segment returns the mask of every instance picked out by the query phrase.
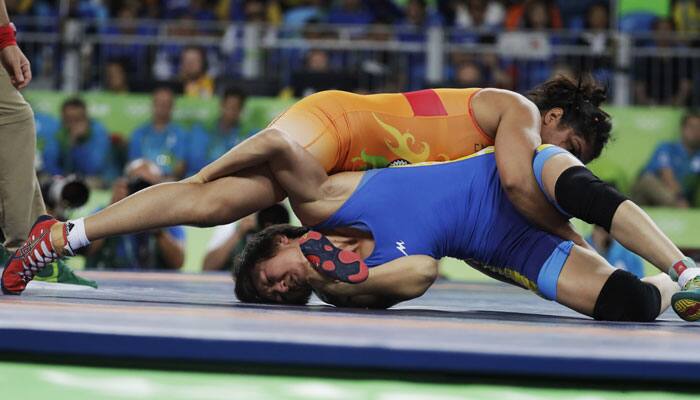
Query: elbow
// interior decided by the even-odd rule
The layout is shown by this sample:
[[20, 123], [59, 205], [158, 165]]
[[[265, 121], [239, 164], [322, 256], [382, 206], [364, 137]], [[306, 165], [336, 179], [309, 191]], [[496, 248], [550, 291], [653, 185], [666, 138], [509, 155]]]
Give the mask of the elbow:
[[522, 179], [508, 179], [501, 177], [501, 185], [504, 191], [507, 195], [511, 202], [515, 202], [520, 199], [527, 196], [529, 187], [528, 182]]
[[290, 140], [286, 133], [280, 130], [274, 128], [270, 128], [263, 131], [259, 134], [261, 138], [265, 142], [268, 147], [272, 149], [276, 152], [283, 152], [289, 148], [290, 144]]
[[425, 293], [428, 289], [436, 280], [438, 276], [438, 266], [437, 262], [422, 266], [416, 268], [414, 272], [416, 279], [417, 283], [416, 288], [419, 293], [411, 293], [409, 297], [417, 297]]

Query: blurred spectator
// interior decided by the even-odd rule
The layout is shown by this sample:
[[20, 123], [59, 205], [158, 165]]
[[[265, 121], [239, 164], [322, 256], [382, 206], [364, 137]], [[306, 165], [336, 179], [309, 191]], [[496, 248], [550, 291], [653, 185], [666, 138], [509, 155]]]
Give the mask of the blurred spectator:
[[241, 132], [241, 114], [246, 102], [246, 94], [240, 90], [232, 87], [225, 90], [221, 98], [219, 118], [208, 126], [195, 125], [190, 134], [190, 143], [188, 147], [187, 176], [193, 175], [206, 165], [214, 161], [247, 137], [246, 132]]
[[676, 0], [673, 9], [673, 19], [676, 25], [677, 31], [681, 32], [696, 33], [700, 32], [700, 0]]
[[129, 84], [126, 71], [123, 63], [115, 60], [114, 61], [110, 61], [106, 64], [105, 69], [104, 80], [103, 87], [105, 91], [116, 93], [125, 93], [129, 92]]
[[641, 173], [632, 190], [632, 197], [635, 202], [644, 205], [675, 207], [685, 208], [692, 204], [697, 205], [696, 193], [699, 187], [700, 179], [700, 113], [696, 110], [687, 113], [682, 119], [680, 141], [662, 143], [657, 147], [648, 163]]
[[419, 29], [424, 27], [437, 25], [441, 24], [440, 16], [433, 10], [428, 8], [427, 1], [425, 0], [408, 0], [405, 7], [405, 18], [402, 24], [406, 27], [411, 27], [415, 29]]
[[302, 4], [288, 10], [284, 15], [283, 22], [286, 27], [291, 28], [300, 28], [310, 21], [313, 20], [322, 20], [325, 14], [329, 1], [321, 0], [308, 0], [301, 2]]
[[558, 5], [552, 0], [528, 0], [512, 5], [507, 11], [505, 23], [507, 29], [511, 30], [528, 29], [540, 30], [545, 29], [560, 29], [563, 25]]
[[[405, 7], [405, 18], [398, 27], [397, 38], [403, 42], [425, 42], [428, 27], [439, 23], [439, 18], [434, 14], [429, 14], [426, 0], [408, 0]], [[424, 88], [425, 84], [426, 70], [426, 58], [424, 54], [408, 53], [403, 53], [399, 62], [408, 64], [408, 74], [399, 78], [403, 80], [402, 85], [408, 90], [416, 90]]]
[[346, 90], [351, 91], [357, 89], [357, 78], [356, 74], [344, 71], [335, 70], [331, 67], [328, 53], [324, 50], [313, 49], [306, 53], [304, 69], [294, 74], [291, 79], [293, 85], [294, 95], [298, 97], [303, 97], [318, 91], [333, 89]]
[[56, 140], [59, 149], [58, 156], [58, 161], [55, 165], [50, 161], [52, 157], [48, 151], [44, 153], [43, 158], [46, 162], [45, 169], [48, 173], [61, 175], [76, 174], [84, 176], [92, 186], [101, 186], [116, 175], [111, 157], [111, 143], [107, 129], [98, 121], [89, 119], [86, 104], [82, 99], [75, 97], [66, 100], [63, 104], [61, 110], [61, 127], [57, 133]]
[[[123, 63], [124, 68], [129, 71], [130, 81], [141, 81], [150, 78], [150, 72], [149, 68], [150, 62], [147, 46], [137, 40], [133, 40], [128, 42], [128, 44], [118, 43], [109, 43], [101, 45], [101, 58], [109, 62], [117, 60]], [[109, 23], [105, 28], [103, 32], [109, 40], [109, 36], [123, 35], [133, 35], [148, 36], [156, 34], [156, 27], [141, 22], [136, 18], [143, 17], [140, 13], [141, 9], [141, 3], [135, 0], [127, 0], [122, 2], [117, 11], [116, 18]]]
[[607, 260], [609, 264], [616, 268], [622, 269], [631, 273], [640, 278], [644, 278], [644, 269], [642, 259], [637, 255], [628, 250], [618, 242], [614, 240], [608, 232], [603, 228], [595, 225], [591, 234], [587, 240], [597, 252]]
[[[178, 64], [182, 53], [187, 47], [188, 40], [196, 40], [197, 37], [204, 35], [211, 35], [213, 27], [209, 24], [205, 24], [198, 20], [192, 15], [186, 12], [182, 12], [177, 18], [166, 25], [166, 29], [161, 34], [171, 37], [177, 37], [181, 39], [175, 42], [169, 42], [159, 47], [156, 53], [154, 62], [152, 68], [154, 77], [158, 80], [163, 81], [173, 79], [176, 75]], [[203, 49], [203, 58], [209, 62], [210, 73], [217, 69], [218, 65], [215, 65], [218, 60], [218, 51], [220, 46], [208, 46]]]
[[372, 23], [377, 24], [392, 24], [400, 20], [404, 16], [400, 2], [392, 0], [373, 0], [369, 1], [365, 0], [364, 2], [367, 6], [367, 10], [372, 14]]
[[365, 7], [362, 0], [340, 0], [338, 5], [330, 9], [326, 19], [328, 23], [334, 24], [357, 25], [365, 25], [371, 23], [373, 18], [372, 15]]
[[182, 52], [180, 56], [180, 78], [182, 82], [184, 94], [191, 97], [209, 98], [213, 95], [214, 87], [214, 80], [207, 74], [207, 63], [205, 51], [200, 47], [186, 47]]
[[[508, 68], [517, 82], [516, 87], [519, 92], [524, 92], [547, 79], [552, 73], [552, 69], [555, 54], [552, 50], [552, 46], [557, 40], [546, 31], [561, 28], [561, 22], [556, 4], [552, 1], [544, 0], [527, 0], [521, 5], [512, 6], [509, 12], [508, 21], [510, 29], [527, 30], [527, 32], [510, 33], [499, 38], [499, 45], [512, 54], [517, 54], [520, 58], [511, 63]], [[518, 19], [513, 19], [512, 13], [518, 14]]]
[[169, 1], [164, 3], [167, 5], [172, 5], [172, 7], [167, 8], [165, 18], [168, 19], [173, 19], [181, 16], [186, 15], [196, 21], [213, 21], [217, 18], [214, 13], [205, 0], [189, 0], [187, 1]]
[[673, 21], [667, 18], [659, 18], [653, 24], [654, 39], [652, 45], [655, 49], [652, 55], [637, 58], [634, 62], [634, 81], [635, 103], [649, 105], [653, 104], [660, 105], [666, 105], [683, 106], [687, 104], [692, 90], [692, 67], [689, 59], [681, 56], [681, 50], [675, 39], [671, 37], [674, 31]]
[[329, 72], [331, 68], [330, 65], [329, 56], [327, 52], [323, 50], [315, 49], [311, 49], [306, 55], [305, 67], [307, 72], [314, 72], [318, 73]]
[[60, 149], [57, 138], [61, 126], [59, 121], [51, 115], [35, 110], [34, 115], [37, 138], [37, 142], [36, 147], [37, 155], [35, 159], [36, 167], [37, 171], [47, 173], [53, 175], [60, 174], [59, 157], [60, 159]]
[[584, 27], [587, 12], [594, 4], [599, 3], [604, 4], [607, 8], [611, 2], [609, 0], [605, 1], [597, 0], [578, 0], [574, 1], [568, 0], [555, 0], [560, 11], [563, 23], [563, 26], [576, 30], [579, 30]]
[[131, 134], [129, 146], [128, 159], [132, 160], [144, 158], [154, 162], [168, 179], [179, 179], [183, 177], [186, 170], [186, 163], [185, 165], [187, 147], [185, 131], [180, 125], [172, 121], [172, 115], [174, 104], [174, 94], [171, 88], [164, 86], [160, 86], [153, 91], [152, 103], [153, 109], [153, 119], [138, 128]]
[[141, 0], [142, 8], [142, 14], [144, 18], [151, 19], [158, 19], [162, 17], [161, 6], [161, 0]]
[[491, 86], [485, 82], [483, 68], [478, 63], [471, 61], [465, 61], [456, 68], [454, 80], [450, 86], [457, 88], [474, 88]]
[[255, 214], [242, 219], [235, 223], [224, 225], [217, 227], [209, 243], [208, 250], [203, 263], [203, 270], [207, 271], [218, 270], [232, 270], [234, 258], [242, 251], [246, 244], [249, 237], [267, 227], [278, 224], [288, 224], [290, 220], [289, 212], [282, 204], [276, 204]]
[[[85, 250], [86, 259], [86, 269], [156, 269], [177, 270], [181, 268], [184, 262], [185, 231], [181, 226], [167, 228], [138, 233], [112, 237], [91, 243]], [[131, 162], [126, 168], [124, 176], [116, 180], [112, 189], [111, 205], [140, 190], [162, 181], [162, 174], [159, 168], [151, 162], [143, 159], [139, 159]]]
[[282, 21], [282, 9], [278, 1], [270, 0], [219, 0], [215, 8], [215, 12], [218, 18], [223, 21], [248, 22], [265, 22], [277, 25]]
[[[394, 54], [385, 50], [366, 50], [358, 54], [360, 60], [359, 64], [361, 88], [364, 92], [395, 92], [401, 89], [397, 83], [399, 78], [393, 71], [392, 65], [396, 62], [396, 58]], [[379, 43], [390, 41], [393, 37], [393, 30], [390, 25], [383, 23], [376, 22], [368, 28], [365, 34], [364, 40]]]
[[613, 37], [608, 31], [610, 27], [608, 6], [604, 3], [595, 3], [586, 11], [586, 18], [584, 26], [586, 30], [578, 39], [576, 45], [588, 46], [588, 55], [575, 58], [572, 61], [578, 71], [591, 72], [598, 81], [606, 82], [612, 80], [613, 64], [611, 52]]
[[268, 17], [267, 12], [267, 6], [265, 1], [259, 0], [248, 0], [243, 2], [243, 9], [244, 21], [249, 23], [258, 22], [267, 22]]
[[505, 16], [505, 9], [501, 3], [497, 1], [481, 0], [462, 0], [451, 2], [453, 6], [453, 25], [460, 28], [492, 30], [498, 29], [502, 26]]

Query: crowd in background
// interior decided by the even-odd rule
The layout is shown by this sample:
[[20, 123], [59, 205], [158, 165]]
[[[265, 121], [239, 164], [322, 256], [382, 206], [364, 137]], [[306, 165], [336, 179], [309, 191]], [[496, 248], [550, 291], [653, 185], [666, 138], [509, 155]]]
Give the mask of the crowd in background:
[[[133, 131], [126, 142], [118, 135], [113, 135], [103, 124], [89, 116], [87, 104], [79, 97], [68, 98], [61, 106], [60, 120], [41, 112], [35, 112], [37, 132], [37, 168], [40, 176], [80, 176], [94, 189], [107, 188], [111, 190], [111, 204], [149, 186], [167, 181], [177, 180], [195, 173], [202, 167], [220, 156], [252, 133], [241, 131], [240, 116], [246, 100], [246, 94], [236, 88], [228, 88], [221, 96], [218, 118], [208, 124], [195, 124], [188, 129], [172, 120], [175, 94], [169, 86], [159, 86], [152, 93], [152, 119]], [[85, 251], [87, 258], [86, 268], [179, 269], [183, 266], [185, 254], [185, 233], [182, 227], [171, 228], [114, 237], [91, 244]], [[239, 250], [247, 235], [255, 231], [258, 223], [247, 223], [238, 228], [232, 225], [215, 237], [217, 244], [210, 251], [219, 255], [209, 262], [208, 269], [223, 269], [222, 253], [228, 254], [228, 260]], [[263, 217], [262, 226], [278, 220], [279, 212], [271, 217]]]
[[[656, 33], [662, 36], [640, 39], [640, 47], [665, 49], [697, 48], [698, 41], [692, 38], [682, 40], [663, 36], [675, 32], [697, 34], [700, 30], [700, 2], [693, 0], [656, 0], [666, 5], [661, 13], [633, 12], [618, 17], [611, 15], [610, 2], [597, 0], [313, 0], [124, 0], [118, 1], [70, 0], [63, 17], [92, 22], [88, 31], [102, 36], [137, 35], [144, 37], [217, 38], [215, 45], [196, 46], [174, 43], [152, 46], [142, 43], [104, 43], [89, 51], [81, 49], [90, 65], [100, 65], [85, 71], [82, 89], [101, 88], [116, 91], [151, 91], [155, 82], [167, 80], [179, 84], [178, 91], [193, 96], [212, 96], [228, 80], [242, 78], [245, 53], [242, 43], [243, 27], [235, 23], [263, 23], [276, 28], [274, 36], [307, 40], [337, 39], [341, 35], [353, 39], [378, 42], [425, 43], [428, 27], [439, 26], [448, 29], [446, 43], [466, 45], [495, 44], [517, 52], [524, 49], [531, 54], [524, 59], [500, 54], [459, 51], [450, 52], [439, 82], [426, 82], [427, 63], [423, 54], [396, 54], [384, 51], [351, 52], [310, 46], [269, 52], [264, 55], [265, 81], [250, 85], [251, 94], [275, 94], [286, 87], [298, 96], [329, 87], [368, 92], [413, 90], [429, 86], [489, 86], [524, 91], [555, 73], [575, 74], [582, 70], [589, 71], [602, 81], [609, 82], [616, 71], [613, 30]], [[628, 69], [633, 78], [633, 102], [640, 104], [686, 105], [692, 101], [700, 102], [699, 87], [693, 85], [691, 72], [700, 68], [700, 59], [647, 53], [635, 57]], [[18, 17], [20, 31], [62, 30], [61, 25], [22, 25], [21, 16], [59, 16], [60, 10], [54, 2], [38, 0], [8, 1], [12, 14]], [[37, 68], [61, 69], [61, 62], [48, 60], [44, 51], [28, 49]], [[547, 54], [551, 47], [562, 43], [586, 48], [582, 55]], [[512, 31], [536, 33], [557, 32], [564, 29], [575, 36], [528, 36], [524, 39], [503, 34]], [[405, 64], [405, 74], [395, 74], [398, 62]], [[160, 26], [153, 19], [174, 22]], [[341, 31], [333, 26], [355, 26]], [[65, 48], [50, 54], [55, 58]]]

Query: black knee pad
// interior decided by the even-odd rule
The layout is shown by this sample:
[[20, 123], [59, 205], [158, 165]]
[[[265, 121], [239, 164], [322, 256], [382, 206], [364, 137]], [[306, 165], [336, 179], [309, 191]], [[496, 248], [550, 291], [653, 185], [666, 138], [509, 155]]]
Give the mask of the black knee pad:
[[600, 226], [609, 231], [611, 226], [613, 217], [620, 204], [628, 199], [621, 194], [611, 185], [601, 180], [583, 166], [575, 166], [564, 171], [557, 180], [555, 187], [555, 198], [560, 207], [569, 214], [586, 222]]
[[617, 269], [607, 280], [599, 295], [594, 308], [593, 316], [596, 320], [647, 322], [654, 321], [660, 312], [661, 302], [661, 292], [653, 285], [642, 281], [632, 274], [626, 271]]

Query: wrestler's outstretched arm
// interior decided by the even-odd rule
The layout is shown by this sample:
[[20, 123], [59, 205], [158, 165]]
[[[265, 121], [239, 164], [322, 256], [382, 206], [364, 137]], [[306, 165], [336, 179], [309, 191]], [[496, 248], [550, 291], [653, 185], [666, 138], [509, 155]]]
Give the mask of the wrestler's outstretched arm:
[[378, 266], [370, 268], [367, 280], [358, 284], [352, 284], [333, 281], [322, 275], [314, 272], [315, 277], [311, 278], [310, 282], [316, 293], [322, 300], [339, 307], [388, 308], [400, 302], [412, 299], [421, 296], [434, 282], [438, 274], [438, 261], [431, 257], [422, 255], [412, 255], [399, 258]]
[[475, 96], [472, 102], [474, 112], [483, 129], [495, 135], [496, 155], [496, 160], [502, 187], [517, 210], [532, 223], [547, 231], [585, 247], [589, 246], [568, 221], [550, 205], [540, 191], [534, 178], [532, 166], [532, 154], [542, 142], [540, 135], [542, 119], [539, 109], [530, 101], [522, 95], [510, 91], [495, 89], [483, 89]]
[[203, 183], [212, 181], [222, 177], [229, 176], [246, 168], [259, 164], [266, 155], [270, 148], [274, 148], [279, 144], [279, 140], [283, 133], [275, 129], [267, 128], [257, 133], [231, 149], [216, 160], [202, 168], [198, 173], [186, 180], [188, 182], [199, 183]]

